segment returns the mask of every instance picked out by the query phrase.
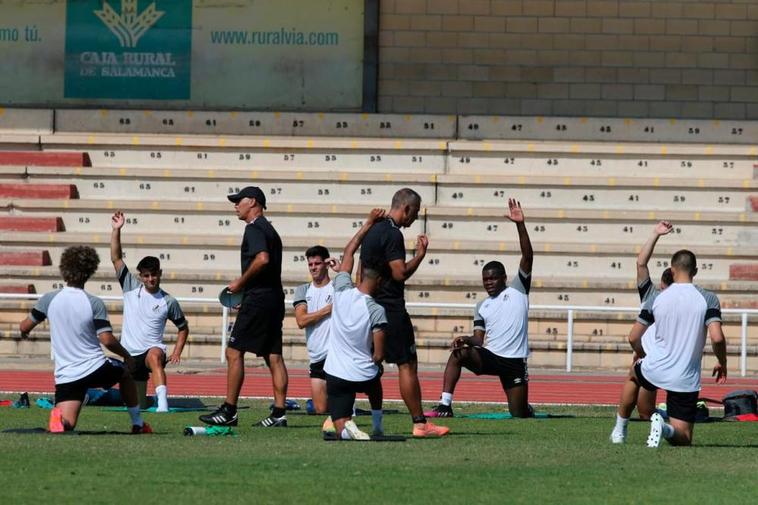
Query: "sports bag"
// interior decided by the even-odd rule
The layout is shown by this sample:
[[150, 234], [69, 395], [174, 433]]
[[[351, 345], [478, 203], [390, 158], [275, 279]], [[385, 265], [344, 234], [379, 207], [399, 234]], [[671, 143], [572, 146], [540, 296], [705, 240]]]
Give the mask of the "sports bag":
[[736, 390], [725, 395], [722, 402], [724, 407], [724, 418], [730, 418], [746, 414], [758, 414], [758, 392], [751, 390]]

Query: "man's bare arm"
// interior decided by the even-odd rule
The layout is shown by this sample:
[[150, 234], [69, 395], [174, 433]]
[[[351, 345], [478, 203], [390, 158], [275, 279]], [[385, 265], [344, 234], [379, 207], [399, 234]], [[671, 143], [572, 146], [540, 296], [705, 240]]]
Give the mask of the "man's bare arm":
[[21, 338], [28, 338], [30, 332], [36, 327], [38, 323], [32, 320], [31, 318], [27, 317], [19, 324], [19, 327]]
[[508, 202], [509, 210], [509, 214], [504, 217], [515, 223], [517, 228], [522, 256], [520, 262], [520, 269], [526, 274], [530, 274], [533, 266], [533, 250], [525, 223], [524, 215], [520, 203], [520, 202], [510, 197]]
[[635, 352], [639, 357], [644, 357], [645, 353], [643, 348], [641, 342], [642, 337], [648, 327], [637, 321], [634, 324], [630, 332], [628, 339], [631, 346]]
[[355, 253], [360, 246], [363, 240], [370, 229], [386, 215], [384, 209], [374, 208], [370, 213], [365, 222], [347, 244], [343, 252], [343, 257], [339, 269], [340, 272], [346, 272], [352, 274], [354, 263], [354, 257]]
[[112, 231], [110, 245], [111, 260], [117, 274], [124, 265], [121, 241], [121, 229], [124, 225], [125, 221], [124, 215], [121, 211], [117, 211], [111, 218]]
[[414, 257], [407, 262], [403, 259], [399, 259], [389, 262], [392, 278], [396, 281], [403, 282], [409, 279], [418, 269], [426, 254], [429, 242], [428, 237], [424, 234], [417, 236], [417, 239]]
[[301, 303], [295, 307], [295, 316], [296, 322], [299, 328], [302, 329], [317, 323], [330, 315], [332, 311], [332, 304], [329, 304], [316, 311], [309, 313], [307, 310], [307, 304]]
[[716, 377], [716, 382], [722, 384], [726, 382], [727, 376], [727, 354], [726, 341], [721, 322], [716, 321], [708, 325], [708, 331], [711, 341], [712, 349], [718, 361], [718, 365], [714, 366], [712, 375]]
[[669, 233], [674, 229], [671, 223], [667, 221], [661, 221], [657, 223], [648, 239], [640, 251], [637, 258], [637, 284], [640, 284], [650, 277], [648, 266], [649, 261], [652, 256], [656, 243], [661, 236]]
[[261, 252], [257, 253], [253, 260], [241, 277], [231, 282], [227, 288], [229, 292], [234, 293], [241, 291], [246, 284], [263, 270], [270, 260], [269, 252]]

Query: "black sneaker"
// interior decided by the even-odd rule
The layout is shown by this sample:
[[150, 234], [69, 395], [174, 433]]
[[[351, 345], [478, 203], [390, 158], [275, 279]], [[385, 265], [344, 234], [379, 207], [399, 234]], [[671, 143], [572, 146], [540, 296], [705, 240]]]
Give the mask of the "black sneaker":
[[452, 407], [441, 404], [436, 405], [431, 411], [432, 415], [427, 415], [427, 417], [446, 418], [450, 418], [454, 417], [454, 413]]
[[265, 418], [258, 422], [255, 426], [264, 427], [287, 427], [287, 420], [286, 415], [279, 417], [269, 416]]
[[236, 410], [232, 413], [230, 407], [223, 403], [217, 410], [211, 413], [199, 416], [200, 421], [207, 424], [217, 426], [237, 426], [238, 422], [238, 418]]

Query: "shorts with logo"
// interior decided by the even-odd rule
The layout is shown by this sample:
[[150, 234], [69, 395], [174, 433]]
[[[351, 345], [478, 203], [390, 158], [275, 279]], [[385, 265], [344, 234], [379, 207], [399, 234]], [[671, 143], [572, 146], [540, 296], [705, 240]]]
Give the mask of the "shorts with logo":
[[83, 402], [88, 388], [100, 388], [107, 389], [120, 382], [124, 374], [125, 369], [122, 363], [118, 361], [108, 359], [103, 365], [88, 375], [75, 381], [62, 384], [56, 384], [55, 391], [55, 404], [67, 401], [76, 401]]
[[352, 417], [356, 394], [361, 393], [377, 395], [381, 397], [382, 393], [381, 377], [382, 372], [381, 367], [379, 372], [373, 379], [358, 382], [345, 380], [328, 374], [326, 374], [327, 388], [327, 401], [329, 414], [333, 420]]
[[324, 366], [326, 358], [318, 362], [310, 363], [309, 368], [309, 375], [311, 379], [317, 379], [326, 380], [326, 374], [324, 370]]
[[[149, 351], [146, 351], [143, 353], [132, 357], [135, 361], [135, 370], [132, 374], [133, 379], [137, 381], [148, 381], [149, 375], [152, 371], [149, 367], [146, 362], [147, 355]], [[165, 352], [163, 354], [162, 366], [164, 369], [168, 361]]]
[[271, 354], [282, 354], [282, 325], [284, 317], [284, 303], [270, 304], [260, 304], [245, 297], [238, 314], [229, 340], [229, 347], [244, 352], [252, 352], [259, 356], [267, 356]]
[[496, 355], [487, 349], [482, 347], [473, 347], [474, 351], [478, 353], [482, 363], [479, 369], [470, 368], [471, 371], [477, 375], [491, 375], [498, 376], [504, 388], [508, 389], [528, 383], [528, 370], [526, 358], [507, 358]]
[[[666, 403], [668, 416], [677, 419], [690, 423], [694, 423], [696, 418], [697, 410], [697, 404], [699, 396], [699, 392], [677, 392], [665, 390], [667, 394]], [[634, 370], [640, 386], [649, 391], [653, 392], [658, 390], [659, 388], [647, 380], [644, 376], [641, 369], [642, 360], [639, 360], [634, 366]]]
[[388, 323], [384, 328], [385, 336], [385, 363], [403, 364], [417, 361], [417, 357], [414, 330], [409, 314], [405, 309], [392, 309], [385, 307], [385, 312]]

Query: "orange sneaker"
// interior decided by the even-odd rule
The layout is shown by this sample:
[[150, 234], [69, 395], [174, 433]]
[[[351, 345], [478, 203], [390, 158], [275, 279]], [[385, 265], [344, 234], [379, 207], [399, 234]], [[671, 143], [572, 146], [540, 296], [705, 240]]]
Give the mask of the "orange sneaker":
[[132, 434], [153, 434], [154, 432], [152, 428], [147, 422], [143, 422], [143, 426], [133, 425], [132, 428]]
[[65, 431], [65, 426], [63, 420], [62, 413], [61, 409], [57, 407], [53, 407], [50, 414], [49, 420], [48, 431], [51, 433], [61, 433]]
[[438, 426], [428, 421], [423, 424], [414, 424], [413, 433], [413, 437], [422, 438], [427, 437], [441, 437], [447, 435], [450, 431], [448, 427]]

